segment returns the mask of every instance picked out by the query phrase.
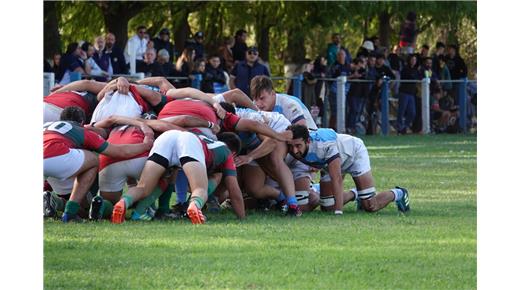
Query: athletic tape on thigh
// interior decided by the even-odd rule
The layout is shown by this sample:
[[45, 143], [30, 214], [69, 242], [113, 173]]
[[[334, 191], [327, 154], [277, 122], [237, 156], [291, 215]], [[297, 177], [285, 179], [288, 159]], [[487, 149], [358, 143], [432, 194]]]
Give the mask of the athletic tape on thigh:
[[321, 196], [320, 199], [319, 204], [320, 202], [320, 206], [328, 207], [330, 206], [334, 206], [335, 202], [335, 199], [333, 195], [329, 195], [331, 196]]
[[305, 205], [309, 203], [309, 192], [307, 191], [296, 191], [295, 193], [298, 205]]
[[358, 195], [359, 199], [368, 199], [372, 197], [376, 194], [376, 190], [375, 187], [371, 187], [366, 189], [358, 191]]

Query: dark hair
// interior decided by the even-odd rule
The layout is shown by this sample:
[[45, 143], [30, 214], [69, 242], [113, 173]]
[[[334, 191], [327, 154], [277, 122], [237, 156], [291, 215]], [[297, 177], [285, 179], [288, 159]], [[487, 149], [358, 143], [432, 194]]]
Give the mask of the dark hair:
[[360, 55], [359, 57], [357, 57], [351, 62], [354, 64], [358, 64], [362, 62]]
[[236, 31], [235, 36], [235, 37], [239, 37], [243, 35], [245, 33], [247, 33], [247, 31], [243, 29], [240, 29]]
[[69, 43], [67, 47], [66, 54], [72, 54], [78, 47], [78, 43], [76, 42], [71, 42], [73, 43]]
[[208, 60], [214, 58], [219, 58], [220, 60], [220, 58], [219, 54], [215, 53], [213, 53], [209, 55]]
[[64, 108], [60, 115], [60, 120], [63, 121], [73, 121], [82, 124], [86, 121], [86, 116], [84, 110], [79, 107], [75, 106], [70, 106]]
[[415, 22], [416, 20], [416, 13], [412, 11], [411, 11], [407, 13], [406, 19], [412, 22]]
[[254, 99], [263, 91], [265, 90], [270, 92], [274, 90], [273, 88], [273, 84], [270, 78], [264, 75], [259, 75], [254, 77], [251, 81], [250, 87], [251, 97]]
[[231, 151], [236, 153], [240, 152], [241, 148], [241, 141], [237, 134], [230, 132], [225, 132], [217, 134], [217, 139], [222, 142], [224, 142]]
[[429, 45], [425, 44], [423, 44], [421, 48], [424, 48], [428, 50], [430, 49]]
[[86, 52], [88, 51], [89, 46], [91, 46], [91, 45], [90, 43], [85, 41], [81, 46], [81, 49]]
[[449, 43], [448, 48], [452, 48], [456, 50], [457, 52], [458, 50], [458, 46], [455, 44], [450, 44]]
[[436, 45], [436, 49], [438, 49], [442, 47], [443, 48], [445, 48], [446, 47], [444, 43], [442, 42], [437, 42]]
[[137, 27], [136, 30], [137, 31], [141, 30], [142, 29], [146, 29], [146, 26], [142, 25], [141, 25]]
[[298, 125], [291, 125], [287, 127], [287, 131], [288, 130], [292, 131], [293, 135], [293, 140], [301, 138], [305, 141], [309, 140], [309, 136], [310, 137], [308, 128], [304, 125], [296, 124]]
[[236, 110], [234, 106], [232, 104], [225, 102], [221, 102], [219, 103], [222, 108], [226, 111], [233, 114], [236, 114]]

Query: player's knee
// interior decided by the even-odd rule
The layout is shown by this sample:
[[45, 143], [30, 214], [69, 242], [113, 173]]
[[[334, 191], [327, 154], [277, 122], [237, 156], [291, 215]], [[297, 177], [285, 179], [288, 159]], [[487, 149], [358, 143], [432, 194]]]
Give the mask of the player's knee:
[[324, 211], [330, 210], [334, 207], [335, 203], [335, 199], [333, 195], [329, 195], [331, 196], [321, 196], [319, 202], [322, 211]]

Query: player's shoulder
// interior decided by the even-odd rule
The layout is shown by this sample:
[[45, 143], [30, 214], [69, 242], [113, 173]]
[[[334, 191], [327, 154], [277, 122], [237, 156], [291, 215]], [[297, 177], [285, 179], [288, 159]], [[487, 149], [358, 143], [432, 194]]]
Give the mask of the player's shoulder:
[[316, 130], [310, 130], [310, 136], [313, 141], [322, 142], [336, 141], [337, 139], [338, 134], [333, 130], [329, 128], [320, 128]]

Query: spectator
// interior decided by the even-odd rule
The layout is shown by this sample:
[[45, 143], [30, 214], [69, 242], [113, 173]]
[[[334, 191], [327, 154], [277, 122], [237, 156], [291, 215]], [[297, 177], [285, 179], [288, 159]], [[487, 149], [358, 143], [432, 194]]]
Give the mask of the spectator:
[[375, 55], [375, 63], [376, 79], [381, 79], [385, 77], [392, 79], [395, 79], [395, 76], [389, 66], [385, 65], [386, 59], [384, 54], [380, 53], [379, 53]]
[[150, 38], [145, 38], [147, 39], [147, 43], [146, 48], [147, 49], [155, 48], [154, 42], [151, 40], [148, 39]]
[[[194, 70], [192, 74], [194, 78], [194, 87], [198, 86], [200, 90], [206, 93], [212, 93], [213, 89], [212, 86], [212, 82], [207, 79], [206, 76], [206, 62], [204, 59], [200, 59], [196, 61], [195, 60]], [[196, 83], [199, 82], [198, 84]]]
[[55, 78], [60, 75], [60, 76], [63, 74], [60, 69], [61, 55], [61, 53], [57, 52], [53, 54], [52, 62], [50, 63], [46, 60], [44, 60], [44, 72], [52, 72], [55, 74]]
[[367, 80], [371, 80], [375, 83], [369, 83], [368, 87], [369, 89], [369, 94], [366, 106], [368, 116], [367, 135], [371, 135], [377, 133], [378, 117], [380, 110], [380, 99], [382, 84], [382, 80], [380, 77], [378, 80], [378, 75], [376, 67], [376, 53], [371, 53], [367, 59]]
[[220, 60], [219, 55], [215, 54], [210, 56], [208, 61], [209, 65], [206, 66], [205, 74], [203, 81], [208, 82], [209, 86], [208, 93], [215, 93], [217, 94], [225, 92], [229, 89], [226, 84], [226, 76], [220, 64]]
[[[56, 80], [59, 80], [59, 84], [62, 85], [68, 84], [71, 80], [70, 79], [70, 73], [77, 72], [82, 74], [86, 73], [85, 69], [87, 65], [83, 61], [87, 59], [87, 55], [81, 49], [78, 44], [79, 43], [74, 42], [69, 44], [66, 52], [60, 62], [60, 70], [64, 75], [56, 76]], [[87, 69], [90, 71], [90, 68]]]
[[146, 51], [144, 56], [144, 60], [138, 61], [136, 63], [136, 72], [141, 72], [145, 73], [145, 76], [148, 77], [153, 76], [157, 76], [162, 74], [162, 72], [160, 64], [156, 62], [156, 55], [157, 57], [156, 50], [153, 48], [148, 48]]
[[168, 28], [164, 28], [160, 30], [158, 37], [154, 38], [153, 40], [154, 44], [154, 48], [159, 52], [163, 49], [164, 49], [168, 52], [169, 58], [169, 63], [172, 63], [174, 58], [176, 57], [175, 46], [171, 43], [170, 38], [170, 32]]
[[356, 55], [356, 57], [361, 57], [359, 56], [368, 57], [369, 54], [375, 50], [375, 48], [373, 42], [369, 40], [365, 40], [362, 45], [359, 49]]
[[[108, 76], [111, 76], [113, 73], [113, 68], [111, 62], [110, 56], [109, 55], [104, 53], [105, 48], [106, 44], [105, 42], [105, 38], [101, 36], [97, 36], [99, 37], [96, 37], [94, 47], [95, 47], [95, 51], [92, 57], [95, 62], [103, 71], [107, 72]], [[107, 79], [108, 78], [104, 78], [104, 80], [100, 79], [100, 81], [106, 81]]]
[[139, 26], [137, 29], [137, 34], [131, 37], [128, 41], [125, 48], [125, 58], [127, 63], [130, 63], [131, 59], [131, 55], [135, 56], [135, 60], [144, 60], [144, 55], [146, 51], [147, 47], [148, 41], [145, 36], [146, 34], [146, 26]]
[[228, 73], [232, 71], [234, 65], [234, 61], [232, 47], [234, 47], [235, 43], [235, 39], [232, 37], [226, 37], [225, 36], [223, 45], [218, 48], [218, 51], [219, 55], [223, 61], [225, 69]]
[[452, 90], [453, 86], [451, 82], [451, 75], [449, 70], [446, 64], [446, 56], [442, 55], [441, 54], [438, 58], [439, 64], [439, 73], [438, 75], [440, 80], [444, 81], [448, 81], [442, 83], [442, 88], [444, 92], [448, 92]]
[[327, 60], [330, 65], [334, 64], [336, 60], [337, 53], [340, 49], [344, 50], [344, 51], [346, 55], [346, 62], [349, 66], [352, 58], [350, 52], [345, 47], [341, 46], [340, 42], [341, 42], [340, 34], [338, 33], [334, 33], [331, 38], [332, 38], [332, 42], [328, 44], [327, 51]]
[[235, 33], [235, 42], [232, 48], [233, 57], [235, 64], [239, 62], [240, 61], [244, 61], [246, 56], [246, 53], [248, 48], [246, 43], [247, 37], [247, 33], [245, 30], [241, 29]]
[[455, 45], [448, 45], [448, 52], [446, 60], [446, 64], [448, 67], [452, 79], [457, 80], [467, 77], [467, 67], [464, 61], [460, 56], [458, 52], [458, 47]]
[[238, 62], [233, 69], [230, 76], [230, 85], [231, 89], [238, 88], [251, 98], [250, 93], [250, 82], [252, 78], [259, 75], [263, 75], [270, 76], [268, 69], [264, 64], [259, 63], [258, 51], [257, 47], [253, 46], [247, 49], [246, 60]]
[[440, 70], [439, 57], [444, 56], [445, 52], [445, 44], [441, 42], [437, 42], [436, 44], [435, 51], [433, 54], [432, 59], [432, 66], [433, 72], [437, 74], [438, 76], [441, 74]]
[[433, 124], [432, 128], [435, 133], [442, 133], [447, 132], [449, 126], [456, 125], [456, 121], [458, 117], [458, 109], [448, 97], [443, 97], [442, 90], [438, 89], [433, 91], [431, 101], [431, 119]]
[[168, 77], [173, 76], [174, 72], [174, 69], [172, 64], [170, 61], [170, 55], [168, 51], [164, 48], [160, 50], [159, 50], [157, 54], [157, 62], [159, 66], [158, 70], [154, 72], [152, 72], [152, 76], [159, 76]]
[[[404, 66], [402, 58], [400, 56], [400, 49], [399, 45], [394, 45], [392, 53], [389, 54], [387, 58], [389, 65], [394, 75], [396, 80], [400, 80], [400, 72]], [[391, 84], [391, 89], [394, 95], [398, 95], [399, 86], [399, 82], [395, 82]]]
[[381, 45], [380, 42], [379, 37], [377, 36], [373, 36], [367, 40], [373, 41], [372, 42], [374, 46], [374, 51], [377, 51]]
[[306, 107], [309, 108], [316, 105], [316, 96], [315, 87], [317, 83], [316, 77], [312, 73], [314, 66], [313, 62], [309, 59], [305, 59], [303, 67], [303, 71], [302, 76], [303, 74], [302, 89], [302, 100]]
[[[329, 76], [332, 78], [336, 78], [340, 76], [348, 76], [350, 72], [350, 64], [346, 62], [346, 52], [341, 48], [336, 55], [336, 60], [330, 69]], [[336, 129], [337, 103], [337, 82], [332, 80], [330, 87], [329, 95], [328, 95], [330, 107], [331, 112], [329, 120], [329, 127], [335, 129]], [[348, 92], [348, 83], [345, 84], [345, 94], [349, 93]]]
[[[317, 56], [314, 62], [313, 69], [311, 72], [316, 78], [325, 78], [327, 75], [327, 59], [323, 56]], [[323, 101], [321, 97], [321, 93], [323, 89], [325, 90], [324, 95], [325, 97], [327, 94], [327, 86], [324, 86], [325, 82], [322, 80], [318, 80], [315, 86], [316, 105], [318, 106], [319, 110], [319, 117], [323, 116], [324, 108]]]
[[[397, 121], [397, 129], [399, 134], [407, 134], [407, 129], [411, 127], [415, 119], [416, 113], [416, 107], [417, 83], [401, 83], [399, 90], [399, 99]], [[419, 80], [420, 78], [419, 72], [416, 67], [417, 61], [417, 56], [412, 54], [407, 57], [407, 61], [404, 67], [401, 72], [401, 76], [402, 80]]]
[[347, 114], [346, 123], [347, 133], [350, 134], [360, 133], [364, 134], [366, 132], [357, 130], [357, 125], [364, 110], [366, 99], [368, 96], [368, 88], [367, 83], [359, 82], [354, 81], [357, 80], [364, 80], [367, 78], [367, 74], [365, 65], [361, 58], [356, 58], [353, 62], [351, 68], [351, 72], [348, 78], [350, 80], [354, 80], [351, 84], [348, 92], [347, 103]]
[[114, 74], [128, 74], [128, 68], [126, 60], [124, 55], [123, 50], [115, 45], [116, 40], [115, 35], [111, 33], [107, 33], [105, 37], [105, 42], [106, 47], [104, 48], [103, 53], [109, 56], [113, 71]]
[[203, 46], [204, 37], [203, 32], [199, 31], [195, 33], [194, 38], [195, 42], [192, 44], [195, 52], [195, 56], [194, 61], [204, 58], [204, 44]]
[[427, 44], [423, 44], [421, 47], [419, 54], [418, 60], [418, 64], [422, 66], [424, 63], [425, 59], [429, 57], [429, 49], [430, 49], [428, 45]]
[[432, 65], [432, 59], [431, 57], [427, 57], [423, 60], [423, 64], [421, 65], [420, 72], [420, 78], [430, 78], [432, 83], [439, 79], [437, 74], [433, 72]]
[[92, 76], [94, 76], [95, 81], [103, 81], [103, 82], [107, 81], [108, 72], [101, 69], [101, 67], [97, 64], [93, 58], [95, 51], [94, 47], [91, 43], [87, 42], [84, 42], [81, 46], [82, 51], [86, 52], [87, 58], [85, 61], [86, 65], [87, 63], [90, 68], [89, 72], [86, 69], [86, 73]]
[[407, 54], [411, 54], [414, 52], [416, 39], [417, 35], [416, 18], [416, 12], [408, 12], [405, 21], [401, 26], [399, 37], [400, 41], [399, 44], [402, 53]]
[[178, 77], [185, 77], [189, 79], [181, 80], [177, 81], [174, 85], [178, 88], [189, 87], [193, 78], [192, 72], [194, 67], [193, 60], [195, 56], [195, 50], [191, 47], [185, 47], [180, 57], [178, 58], [175, 66], [174, 75]]

